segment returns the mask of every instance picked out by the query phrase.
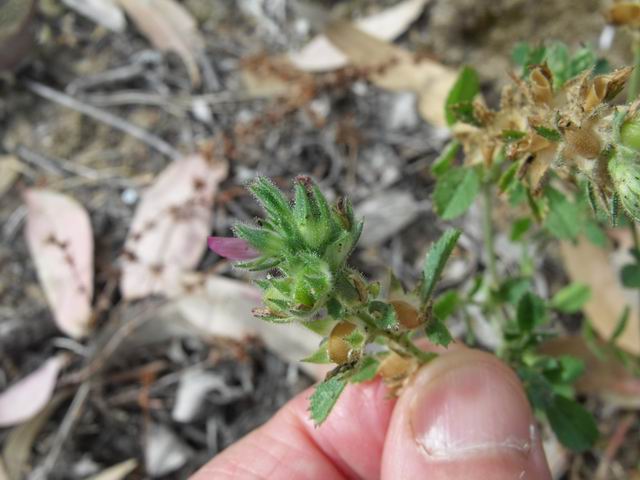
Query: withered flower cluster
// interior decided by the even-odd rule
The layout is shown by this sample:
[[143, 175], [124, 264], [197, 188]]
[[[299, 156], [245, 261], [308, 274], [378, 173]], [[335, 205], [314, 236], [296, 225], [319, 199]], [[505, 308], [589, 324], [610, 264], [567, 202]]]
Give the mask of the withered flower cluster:
[[590, 68], [560, 86], [546, 63], [532, 67], [525, 79], [512, 75], [514, 83], [503, 88], [499, 111], [493, 111], [488, 108], [482, 98], [477, 98], [468, 109], [457, 116], [464, 122], [454, 126], [454, 135], [463, 145], [468, 165], [482, 163], [489, 167], [501, 150], [510, 161], [519, 162], [518, 175], [534, 195], [540, 195], [553, 172], [563, 178], [581, 178], [586, 180], [590, 193], [608, 212], [620, 202], [634, 219], [640, 219], [640, 155], [625, 133], [635, 128], [637, 106], [617, 107], [611, 103], [621, 91], [631, 76], [633, 68], [625, 67], [607, 74], [593, 75]]

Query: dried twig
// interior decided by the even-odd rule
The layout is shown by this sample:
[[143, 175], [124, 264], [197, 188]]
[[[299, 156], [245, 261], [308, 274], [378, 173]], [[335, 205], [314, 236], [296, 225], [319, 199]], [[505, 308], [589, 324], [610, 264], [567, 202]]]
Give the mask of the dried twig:
[[45, 458], [42, 465], [33, 476], [34, 480], [39, 480], [49, 478], [50, 473], [53, 469], [62, 450], [65, 442], [79, 418], [83, 407], [91, 389], [91, 385], [88, 381], [83, 383], [77, 391], [71, 404], [57, 432], [51, 449]]
[[42, 97], [53, 102], [84, 114], [98, 121], [105, 123], [114, 128], [130, 135], [146, 144], [161, 153], [175, 159], [181, 157], [180, 153], [165, 141], [141, 128], [119, 117], [98, 108], [82, 102], [66, 94], [39, 83], [27, 80], [25, 84], [29, 90]]

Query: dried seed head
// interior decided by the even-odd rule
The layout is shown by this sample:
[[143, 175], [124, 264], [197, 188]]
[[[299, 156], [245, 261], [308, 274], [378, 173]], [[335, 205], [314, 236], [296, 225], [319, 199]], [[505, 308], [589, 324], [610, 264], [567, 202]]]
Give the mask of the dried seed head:
[[529, 79], [530, 79], [530, 88], [535, 103], [540, 104], [550, 104], [553, 99], [553, 93], [551, 81], [551, 75], [549, 69], [545, 66], [538, 66], [531, 71]]
[[598, 157], [602, 149], [602, 146], [600, 138], [591, 128], [586, 128], [570, 127], [564, 131], [564, 136], [567, 148], [579, 155], [588, 159], [593, 159]]

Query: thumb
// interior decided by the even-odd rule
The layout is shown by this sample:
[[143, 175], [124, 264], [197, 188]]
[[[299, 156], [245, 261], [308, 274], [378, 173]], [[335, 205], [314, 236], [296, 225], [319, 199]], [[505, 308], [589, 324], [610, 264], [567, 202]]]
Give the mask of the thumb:
[[547, 480], [551, 478], [529, 404], [519, 380], [512, 371], [492, 355], [474, 350], [460, 349], [439, 357], [421, 370], [408, 388], [402, 393], [393, 412], [383, 450], [382, 465], [382, 479], [427, 479], [431, 480], [452, 479], [480, 480], [523, 479]]

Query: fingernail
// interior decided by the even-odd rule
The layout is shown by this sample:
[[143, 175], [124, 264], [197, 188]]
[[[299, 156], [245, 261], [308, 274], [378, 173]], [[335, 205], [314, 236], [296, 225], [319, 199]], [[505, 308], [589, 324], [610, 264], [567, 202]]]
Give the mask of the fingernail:
[[527, 456], [530, 451], [535, 431], [532, 415], [526, 396], [514, 377], [502, 367], [492, 362], [480, 361], [445, 369], [435, 377], [426, 375], [416, 378], [415, 395], [411, 404], [411, 422], [416, 441], [430, 457], [445, 459], [508, 452]]

